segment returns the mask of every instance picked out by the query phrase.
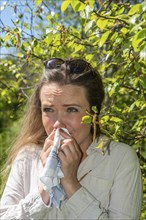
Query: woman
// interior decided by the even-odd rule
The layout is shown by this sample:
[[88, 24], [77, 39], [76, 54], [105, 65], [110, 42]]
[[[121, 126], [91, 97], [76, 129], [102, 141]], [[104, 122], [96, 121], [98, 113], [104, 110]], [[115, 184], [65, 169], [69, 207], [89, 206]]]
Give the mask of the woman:
[[[98, 113], [96, 117], [98, 122], [98, 116], [100, 112], [104, 94], [102, 81], [98, 73], [86, 61], [79, 59], [65, 60], [54, 58], [45, 62], [43, 75], [34, 92], [29, 103], [29, 109], [23, 124], [20, 135], [12, 150], [9, 160], [12, 166], [6, 186], [2, 197], [1, 206], [1, 219], [94, 219], [133, 219], [138, 220], [140, 215], [142, 191], [141, 174], [138, 159], [134, 150], [125, 144], [112, 141], [108, 138], [100, 134], [100, 127], [96, 122], [96, 134], [97, 138], [93, 142], [93, 134], [95, 131], [92, 124], [86, 124], [82, 123], [82, 118], [88, 113], [92, 115], [92, 106], [96, 106]], [[60, 129], [60, 134], [63, 138], [58, 149], [58, 156], [64, 176], [60, 181], [66, 195], [66, 199], [62, 201], [59, 209], [54, 206], [50, 206], [50, 194], [45, 190], [40, 178], [48, 157], [52, 149], [56, 129]], [[98, 147], [104, 144], [104, 156]], [[62, 129], [68, 129], [69, 134]]]

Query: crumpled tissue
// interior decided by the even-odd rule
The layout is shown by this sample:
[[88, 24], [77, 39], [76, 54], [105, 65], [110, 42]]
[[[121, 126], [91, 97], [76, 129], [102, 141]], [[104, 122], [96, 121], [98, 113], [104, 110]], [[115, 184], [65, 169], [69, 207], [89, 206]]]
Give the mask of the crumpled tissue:
[[[59, 127], [55, 132], [54, 140], [52, 149], [47, 159], [45, 166], [43, 170], [42, 177], [41, 175], [40, 179], [43, 184], [44, 188], [45, 191], [49, 192], [50, 197], [50, 201], [49, 206], [51, 206], [55, 205], [57, 209], [58, 208], [60, 207], [61, 201], [65, 200], [67, 197], [65, 193], [63, 188], [60, 183], [60, 179], [65, 176], [64, 175], [60, 167], [60, 161], [57, 155], [57, 151], [60, 145], [60, 143], [63, 138], [60, 134]], [[69, 134], [68, 130], [64, 128], [60, 128], [63, 130], [67, 133]]]

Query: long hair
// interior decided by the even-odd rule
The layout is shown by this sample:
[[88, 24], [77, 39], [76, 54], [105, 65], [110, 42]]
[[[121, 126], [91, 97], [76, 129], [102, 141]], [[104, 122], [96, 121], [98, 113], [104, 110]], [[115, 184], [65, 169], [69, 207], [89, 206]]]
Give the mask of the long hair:
[[[43, 85], [54, 82], [62, 85], [66, 85], [68, 84], [81, 86], [85, 88], [87, 99], [91, 108], [92, 106], [96, 106], [98, 110], [98, 115], [99, 115], [104, 97], [104, 92], [103, 85], [101, 77], [96, 69], [90, 68], [87, 70], [80, 73], [72, 73], [68, 65], [64, 63], [59, 68], [47, 69], [49, 68], [44, 68], [42, 76], [39, 82], [36, 86], [33, 93], [28, 101], [27, 108], [19, 134], [8, 156], [7, 164], [10, 169], [11, 165], [19, 152], [29, 144], [32, 143], [43, 147], [44, 142], [47, 136], [46, 132], [43, 126], [42, 121], [41, 105], [40, 98], [40, 91]], [[100, 128], [97, 122], [97, 135], [101, 134], [100, 133]], [[98, 121], [98, 116], [97, 119]]]

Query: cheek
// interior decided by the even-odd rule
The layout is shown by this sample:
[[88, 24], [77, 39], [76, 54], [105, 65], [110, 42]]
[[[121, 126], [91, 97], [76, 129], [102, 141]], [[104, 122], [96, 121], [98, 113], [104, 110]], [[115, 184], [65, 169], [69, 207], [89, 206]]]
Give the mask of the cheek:
[[87, 124], [83, 124], [82, 122], [80, 129], [83, 134], [85, 134], [85, 136], [89, 133], [91, 132], [91, 125]]
[[91, 129], [91, 125], [82, 123], [82, 117], [79, 117], [71, 121], [72, 126], [73, 130], [73, 132], [76, 138], [77, 137], [81, 136], [83, 137], [88, 135], [86, 134], [89, 134]]
[[42, 114], [42, 122], [46, 132], [48, 135], [50, 132], [50, 130], [52, 126], [52, 122], [50, 118], [45, 116]]
[[68, 124], [70, 124], [70, 126], [76, 130], [79, 130], [82, 126], [82, 122], [81, 124], [82, 120], [82, 117], [80, 116], [75, 116], [71, 118], [68, 118]]
[[86, 124], [79, 124], [81, 125], [77, 127], [75, 131], [74, 129], [73, 136], [76, 140], [79, 145], [81, 146], [81, 145], [84, 141], [88, 139], [89, 136], [90, 138], [91, 132], [91, 126]]

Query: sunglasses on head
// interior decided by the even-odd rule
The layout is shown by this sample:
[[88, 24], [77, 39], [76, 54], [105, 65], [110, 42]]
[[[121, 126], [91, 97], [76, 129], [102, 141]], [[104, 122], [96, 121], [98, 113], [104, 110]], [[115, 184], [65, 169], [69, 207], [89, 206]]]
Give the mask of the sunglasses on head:
[[69, 66], [71, 74], [72, 73], [81, 73], [85, 71], [91, 70], [92, 68], [90, 64], [84, 60], [80, 59], [66, 60], [64, 60], [60, 58], [52, 58], [52, 59], [44, 61], [44, 65], [46, 69], [58, 69], [62, 66], [61, 65], [65, 63], [65, 64]]

